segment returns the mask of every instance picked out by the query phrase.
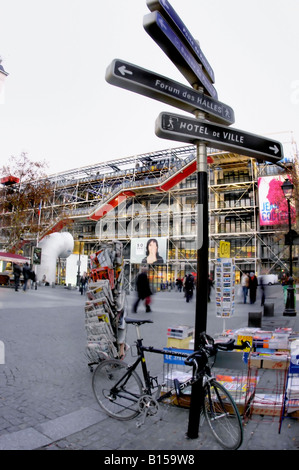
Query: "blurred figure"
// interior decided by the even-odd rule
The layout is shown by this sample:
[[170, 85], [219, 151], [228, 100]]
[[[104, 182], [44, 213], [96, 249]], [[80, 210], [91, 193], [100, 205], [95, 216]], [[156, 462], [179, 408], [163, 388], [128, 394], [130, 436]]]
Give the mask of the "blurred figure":
[[26, 292], [27, 288], [28, 281], [30, 277], [30, 268], [28, 262], [26, 262], [23, 268], [23, 276], [24, 278], [23, 291]]
[[15, 290], [17, 293], [19, 288], [20, 282], [21, 270], [20, 266], [16, 263], [14, 263], [13, 266], [14, 282], [15, 286]]
[[256, 296], [257, 288], [258, 285], [257, 278], [253, 272], [251, 272], [250, 275], [249, 284], [249, 288], [250, 304], [254, 304], [256, 300]]
[[263, 306], [265, 302], [266, 298], [265, 285], [263, 276], [261, 276], [260, 281], [260, 285], [262, 293], [261, 298], [261, 306]]
[[31, 282], [31, 289], [35, 288], [35, 290], [37, 290], [37, 286], [36, 275], [31, 265], [29, 272], [29, 278]]
[[210, 302], [211, 290], [213, 287], [214, 289], [214, 283], [211, 275], [209, 276], [208, 277], [208, 302]]
[[142, 267], [136, 281], [137, 297], [133, 307], [133, 312], [137, 314], [137, 309], [140, 301], [144, 301], [145, 306], [146, 308], [146, 312], [151, 312], [150, 304], [151, 302], [151, 297], [152, 293], [150, 287], [148, 278], [147, 273], [147, 269], [146, 267]]
[[87, 284], [88, 282], [88, 278], [86, 272], [84, 272], [80, 279], [80, 291], [82, 296], [85, 293]]
[[183, 282], [182, 281], [179, 277], [177, 280], [176, 278], [176, 286], [179, 292], [181, 292], [183, 286]]
[[247, 273], [243, 273], [242, 277], [241, 278], [241, 283], [243, 294], [243, 300], [244, 304], [246, 304], [248, 292], [249, 286], [249, 277]]
[[194, 284], [194, 279], [192, 275], [190, 274], [187, 275], [185, 282], [185, 291], [186, 301], [187, 303], [191, 300], [193, 296]]

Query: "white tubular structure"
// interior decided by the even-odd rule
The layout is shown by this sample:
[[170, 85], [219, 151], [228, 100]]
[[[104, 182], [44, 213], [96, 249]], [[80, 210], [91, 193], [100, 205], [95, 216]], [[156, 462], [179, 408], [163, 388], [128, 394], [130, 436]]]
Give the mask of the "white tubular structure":
[[46, 281], [50, 283], [55, 283], [56, 277], [56, 262], [58, 257], [65, 258], [69, 257], [72, 254], [74, 246], [74, 241], [73, 237], [70, 233], [66, 232], [60, 233], [56, 232], [47, 236], [39, 242], [39, 246], [42, 250], [41, 260], [41, 264], [37, 266], [37, 281], [42, 281], [44, 276], [46, 276]]

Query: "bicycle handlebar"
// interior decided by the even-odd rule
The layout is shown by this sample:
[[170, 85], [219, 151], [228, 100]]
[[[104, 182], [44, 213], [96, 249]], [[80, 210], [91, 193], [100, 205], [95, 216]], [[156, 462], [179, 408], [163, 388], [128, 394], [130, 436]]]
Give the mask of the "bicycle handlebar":
[[234, 339], [230, 339], [228, 342], [224, 343], [215, 343], [215, 347], [220, 350], [226, 351], [239, 350], [243, 350], [247, 348], [250, 348], [250, 343], [247, 341], [245, 341], [241, 340], [241, 345], [234, 344], [235, 342], [235, 340]]
[[247, 341], [242, 341], [241, 345], [235, 345], [235, 339], [230, 338], [227, 342], [221, 343], [215, 343], [213, 339], [205, 334], [201, 333], [201, 339], [203, 339], [202, 343], [203, 343], [199, 350], [193, 352], [186, 358], [185, 363], [187, 365], [193, 365], [196, 357], [202, 355], [203, 351], [205, 352], [207, 356], [214, 356], [217, 354], [217, 350], [226, 351], [239, 350], [243, 350], [250, 347], [250, 343]]

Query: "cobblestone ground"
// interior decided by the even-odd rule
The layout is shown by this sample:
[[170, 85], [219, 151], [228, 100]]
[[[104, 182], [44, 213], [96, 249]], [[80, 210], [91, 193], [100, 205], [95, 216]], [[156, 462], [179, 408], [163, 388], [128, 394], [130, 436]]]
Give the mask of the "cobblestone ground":
[[[119, 422], [107, 417], [99, 408], [93, 395], [91, 384], [91, 375], [85, 354], [86, 336], [84, 324], [84, 298], [75, 290], [43, 287], [37, 290], [16, 293], [11, 289], [0, 288], [0, 340], [5, 344], [5, 364], [0, 364], [0, 449], [93, 450], [110, 451], [116, 449], [124, 451], [137, 450], [220, 450], [205, 424], [200, 430], [198, 439], [185, 439], [189, 410], [171, 406], [162, 416], [162, 420], [153, 418], [140, 428], [136, 428], [136, 421]], [[144, 325], [142, 332], [145, 343], [165, 347], [167, 327], [179, 324], [194, 325], [195, 303], [187, 304], [180, 293], [159, 293], [153, 300], [152, 325]], [[298, 420], [285, 419], [278, 435], [278, 421], [256, 415], [245, 427], [245, 438], [241, 449], [246, 450], [298, 450], [299, 444]], [[280, 286], [274, 286], [269, 291], [269, 301], [275, 302], [275, 317], [265, 319], [265, 326], [293, 326], [299, 323], [297, 319], [281, 316], [283, 305]], [[247, 325], [248, 311], [261, 309], [258, 303], [254, 306], [238, 304], [235, 317], [226, 321], [226, 328], [238, 328]], [[212, 301], [208, 308], [208, 333], [212, 335], [222, 330], [222, 321], [216, 318]], [[161, 370], [161, 361], [149, 360], [151, 373]], [[132, 345], [135, 338], [135, 332], [133, 327], [128, 331], [127, 342]], [[134, 298], [133, 294], [128, 297], [129, 310]], [[145, 318], [145, 313], [141, 307], [138, 315]]]
[[55, 292], [48, 291], [44, 288], [37, 291], [21, 292], [16, 293], [12, 290], [4, 293], [9, 296], [5, 305], [1, 302], [0, 318], [1, 328], [0, 332], [1, 338], [5, 345], [5, 364], [0, 366], [0, 434], [9, 433], [35, 425], [48, 419], [53, 419], [94, 402], [90, 386], [90, 372], [87, 367], [84, 353], [85, 341], [83, 306], [83, 301], [76, 292], [67, 290], [59, 293], [59, 299], [55, 299]]

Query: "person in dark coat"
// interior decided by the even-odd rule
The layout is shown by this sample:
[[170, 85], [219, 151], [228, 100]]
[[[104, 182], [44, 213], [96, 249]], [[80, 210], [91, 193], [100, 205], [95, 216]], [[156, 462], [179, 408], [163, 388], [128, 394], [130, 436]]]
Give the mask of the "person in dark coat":
[[188, 274], [185, 281], [185, 295], [187, 304], [190, 300], [191, 300], [193, 296], [194, 284], [194, 277], [191, 275], [193, 274]]
[[82, 296], [86, 291], [86, 289], [88, 282], [88, 278], [86, 272], [84, 272], [80, 279], [80, 292]]
[[254, 304], [256, 300], [256, 296], [257, 288], [258, 285], [257, 278], [253, 272], [250, 273], [249, 282], [249, 290], [250, 304]]
[[26, 262], [23, 268], [23, 274], [24, 280], [23, 289], [24, 293], [27, 289], [27, 286], [28, 280], [30, 277], [30, 268], [28, 263]]
[[208, 302], [210, 302], [211, 293], [211, 289], [214, 288], [214, 283], [212, 277], [210, 276], [212, 275], [208, 276]]
[[262, 275], [260, 279], [261, 296], [261, 306], [265, 306], [264, 305], [266, 298], [266, 289], [264, 279]]
[[150, 304], [151, 300], [151, 297], [152, 293], [150, 288], [149, 281], [147, 274], [147, 268], [142, 268], [141, 271], [138, 276], [136, 281], [137, 297], [133, 307], [133, 312], [137, 314], [137, 309], [140, 301], [144, 301], [146, 309], [146, 312], [151, 312]]
[[14, 281], [15, 287], [15, 291], [18, 292], [20, 282], [21, 270], [20, 266], [16, 263], [14, 263], [13, 266]]
[[31, 289], [35, 288], [36, 291], [37, 289], [36, 275], [32, 267], [31, 265], [29, 273], [29, 278], [31, 281]]

